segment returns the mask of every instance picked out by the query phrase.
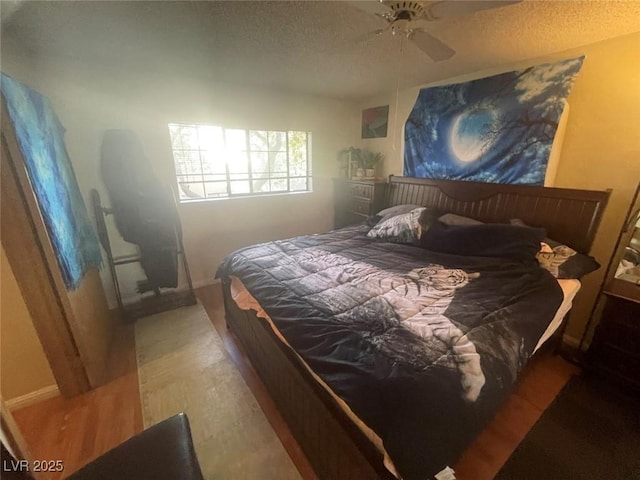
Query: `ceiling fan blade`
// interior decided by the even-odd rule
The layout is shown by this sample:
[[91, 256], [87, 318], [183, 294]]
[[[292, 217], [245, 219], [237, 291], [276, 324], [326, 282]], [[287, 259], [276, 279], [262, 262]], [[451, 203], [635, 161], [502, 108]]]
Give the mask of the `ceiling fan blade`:
[[423, 18], [431, 21], [446, 18], [452, 18], [471, 14], [477, 11], [497, 8], [516, 4], [522, 2], [522, 0], [445, 0], [434, 3], [424, 14]]
[[340, 55], [341, 54], [350, 55], [362, 50], [369, 41], [382, 35], [391, 29], [391, 25], [389, 25], [384, 28], [372, 30], [349, 40], [345, 42], [341, 42], [338, 44], [331, 47], [326, 50], [327, 53]]
[[416, 29], [409, 35], [409, 39], [421, 50], [429, 56], [433, 61], [442, 61], [450, 58], [457, 52], [435, 37], [423, 30]]
[[382, 35], [392, 27], [390, 25], [382, 29], [378, 29], [368, 32], [353, 39], [351, 43], [357, 44], [361, 44], [370, 40], [370, 39], [378, 37]]

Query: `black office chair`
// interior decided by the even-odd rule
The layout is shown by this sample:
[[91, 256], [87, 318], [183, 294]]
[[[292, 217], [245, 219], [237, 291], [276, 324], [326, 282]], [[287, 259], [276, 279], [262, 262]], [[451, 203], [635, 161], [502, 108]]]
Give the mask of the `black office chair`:
[[[204, 480], [194, 448], [188, 419], [185, 413], [180, 413], [153, 426], [136, 435], [88, 464], [68, 477], [66, 480]], [[34, 480], [28, 473], [17, 471], [6, 471], [3, 467], [2, 480]], [[11, 465], [10, 460], [4, 461], [10, 454], [2, 445], [3, 466]]]

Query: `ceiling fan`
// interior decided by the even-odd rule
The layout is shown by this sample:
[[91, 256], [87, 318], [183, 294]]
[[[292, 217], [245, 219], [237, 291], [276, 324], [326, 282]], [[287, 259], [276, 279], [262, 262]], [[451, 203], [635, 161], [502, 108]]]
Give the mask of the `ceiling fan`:
[[523, 0], [458, 0], [424, 1], [371, 0], [350, 2], [353, 6], [386, 21], [385, 28], [377, 29], [362, 36], [360, 40], [389, 34], [406, 38], [435, 61], [442, 61], [450, 58], [457, 52], [425, 30], [426, 23], [442, 19], [458, 17], [471, 14], [477, 11], [491, 9], [510, 5], [521, 2]]

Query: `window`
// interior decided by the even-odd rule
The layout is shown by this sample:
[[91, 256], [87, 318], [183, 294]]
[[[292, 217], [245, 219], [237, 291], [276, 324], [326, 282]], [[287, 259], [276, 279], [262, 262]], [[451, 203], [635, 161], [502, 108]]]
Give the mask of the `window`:
[[231, 129], [217, 126], [171, 123], [169, 127], [177, 180], [181, 201], [294, 192], [311, 191], [311, 132]]

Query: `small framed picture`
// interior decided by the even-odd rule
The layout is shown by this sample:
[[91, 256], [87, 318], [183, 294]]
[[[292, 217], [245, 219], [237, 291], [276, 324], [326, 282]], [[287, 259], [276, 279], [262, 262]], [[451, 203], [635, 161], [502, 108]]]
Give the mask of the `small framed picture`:
[[387, 135], [388, 119], [389, 105], [385, 105], [366, 109], [362, 111], [362, 123], [361, 138], [373, 138], [386, 137]]

